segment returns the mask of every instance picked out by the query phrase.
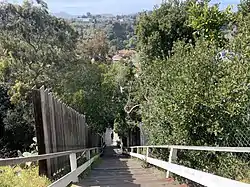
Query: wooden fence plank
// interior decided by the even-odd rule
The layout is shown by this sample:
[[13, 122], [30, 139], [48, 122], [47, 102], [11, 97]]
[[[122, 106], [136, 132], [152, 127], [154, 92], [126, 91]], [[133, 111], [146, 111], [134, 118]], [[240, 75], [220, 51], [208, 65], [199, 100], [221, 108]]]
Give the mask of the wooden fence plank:
[[[90, 127], [86, 124], [86, 117], [68, 106], [46, 89], [46, 91], [43, 85], [39, 90], [33, 89], [33, 96], [34, 110], [36, 121], [37, 136], [39, 143], [39, 154], [45, 154], [66, 151], [85, 148], [94, 147], [100, 145], [100, 139], [98, 135], [92, 131]], [[40, 166], [40, 174], [46, 174], [48, 177], [53, 179], [53, 175], [70, 163], [67, 157], [59, 157], [61, 158], [49, 159]]]
[[[41, 98], [40, 91], [35, 89], [33, 89], [32, 92], [33, 98], [32, 96], [33, 102], [33, 103], [35, 122], [36, 133], [38, 148], [38, 154], [41, 155], [46, 153], [46, 150], [44, 142], [44, 136], [43, 123], [41, 105]], [[39, 175], [47, 175], [47, 164], [46, 160], [40, 160], [39, 163]]]
[[[45, 93], [44, 86], [40, 88], [41, 100], [42, 117], [43, 121], [44, 138], [44, 141], [46, 154], [50, 153], [50, 145], [49, 134], [50, 136], [48, 129], [46, 115], [46, 111], [47, 113], [46, 108], [45, 97]], [[47, 176], [50, 178], [52, 178], [51, 171], [51, 166], [50, 159], [48, 159], [46, 160], [47, 164]]]

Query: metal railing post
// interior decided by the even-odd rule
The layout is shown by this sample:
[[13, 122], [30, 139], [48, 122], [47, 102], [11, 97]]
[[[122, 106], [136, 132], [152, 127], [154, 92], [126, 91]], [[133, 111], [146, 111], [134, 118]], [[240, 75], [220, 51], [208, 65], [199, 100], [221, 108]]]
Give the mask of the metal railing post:
[[[70, 159], [70, 163], [71, 171], [75, 171], [77, 168], [77, 162], [76, 153], [73, 153], [69, 155]], [[74, 176], [74, 180], [73, 178], [72, 182], [75, 183], [79, 182], [78, 176]]]
[[137, 153], [138, 155], [140, 151], [138, 150], [141, 148], [137, 147]]
[[[177, 149], [171, 148], [170, 151], [169, 158], [168, 162], [171, 163], [176, 161], [177, 159]], [[170, 171], [167, 171], [166, 176], [166, 178], [169, 178], [170, 176]]]

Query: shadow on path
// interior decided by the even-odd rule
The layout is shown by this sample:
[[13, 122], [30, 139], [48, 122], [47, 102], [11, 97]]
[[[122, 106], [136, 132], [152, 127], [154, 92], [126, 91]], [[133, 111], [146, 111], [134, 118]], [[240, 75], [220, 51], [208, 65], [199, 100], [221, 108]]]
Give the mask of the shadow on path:
[[[89, 187], [89, 186], [108, 187], [106, 186], [112, 187], [116, 186], [123, 187], [140, 187], [140, 185], [138, 184], [134, 184], [133, 181], [136, 180], [130, 170], [131, 170], [127, 164], [127, 162], [129, 158], [129, 156], [123, 154], [122, 155], [120, 150], [115, 147], [106, 147], [101, 158], [102, 158], [101, 164], [92, 169], [90, 176], [85, 179], [81, 182], [82, 186]], [[141, 169], [140, 168], [138, 163], [137, 169]]]
[[106, 147], [102, 156], [102, 160], [100, 164], [96, 167], [92, 168], [90, 176], [84, 179], [80, 184], [83, 187], [142, 187], [153, 187], [164, 186], [173, 187], [172, 184], [167, 183], [166, 179], [161, 176], [157, 173], [149, 169], [143, 168], [141, 162], [134, 159], [130, 159], [130, 156], [122, 154], [120, 150], [115, 147]]

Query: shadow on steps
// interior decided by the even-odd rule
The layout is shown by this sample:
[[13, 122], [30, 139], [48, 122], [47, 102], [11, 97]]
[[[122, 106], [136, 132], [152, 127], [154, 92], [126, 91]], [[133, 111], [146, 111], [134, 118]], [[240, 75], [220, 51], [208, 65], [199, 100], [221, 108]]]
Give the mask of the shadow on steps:
[[102, 162], [98, 165], [92, 169], [90, 176], [84, 179], [80, 182], [79, 186], [86, 187], [159, 187], [157, 186], [177, 187], [175, 184], [167, 182], [164, 178], [151, 170], [143, 168], [141, 163], [134, 159], [130, 159], [130, 156], [122, 154], [121, 150], [115, 147], [105, 147], [102, 157]]

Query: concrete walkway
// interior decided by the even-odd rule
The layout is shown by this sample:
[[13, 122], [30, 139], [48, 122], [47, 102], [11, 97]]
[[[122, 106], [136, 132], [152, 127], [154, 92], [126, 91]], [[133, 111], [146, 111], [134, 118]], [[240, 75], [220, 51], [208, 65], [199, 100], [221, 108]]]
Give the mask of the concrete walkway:
[[165, 174], [155, 169], [151, 168], [143, 168], [142, 163], [134, 159], [132, 159], [125, 155], [121, 154], [119, 150], [113, 147], [107, 147], [104, 152], [102, 159], [101, 164], [92, 169], [90, 176], [81, 181], [79, 186], [86, 187], [160, 187], [164, 186], [169, 187], [179, 187], [180, 185], [174, 183], [170, 183], [164, 178]]

